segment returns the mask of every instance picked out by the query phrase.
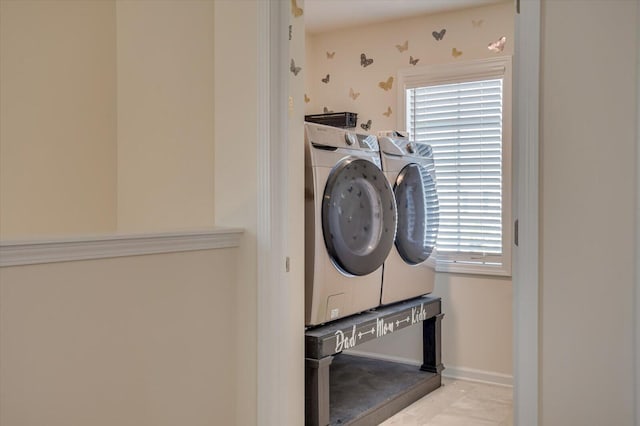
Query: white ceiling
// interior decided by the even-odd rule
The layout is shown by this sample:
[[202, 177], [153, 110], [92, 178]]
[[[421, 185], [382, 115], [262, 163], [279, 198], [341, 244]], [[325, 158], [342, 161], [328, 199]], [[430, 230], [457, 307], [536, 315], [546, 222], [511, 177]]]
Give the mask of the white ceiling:
[[305, 28], [310, 33], [318, 33], [358, 25], [367, 24], [408, 17], [417, 15], [438, 13], [501, 2], [511, 0], [305, 0], [304, 5]]

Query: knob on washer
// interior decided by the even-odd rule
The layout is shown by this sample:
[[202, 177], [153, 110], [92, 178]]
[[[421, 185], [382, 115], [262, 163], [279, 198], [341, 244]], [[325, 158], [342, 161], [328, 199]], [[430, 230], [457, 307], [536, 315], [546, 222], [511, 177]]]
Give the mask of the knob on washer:
[[415, 152], [415, 147], [413, 143], [408, 143], [406, 146], [407, 152], [411, 154], [414, 154]]
[[345, 141], [348, 146], [354, 145], [355, 141], [354, 135], [349, 133], [345, 133]]

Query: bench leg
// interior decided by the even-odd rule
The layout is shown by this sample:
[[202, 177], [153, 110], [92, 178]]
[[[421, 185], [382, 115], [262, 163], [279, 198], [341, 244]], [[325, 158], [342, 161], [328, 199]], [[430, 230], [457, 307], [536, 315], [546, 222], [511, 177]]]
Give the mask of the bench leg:
[[330, 366], [334, 356], [329, 356], [319, 360], [307, 358], [305, 358], [305, 384], [306, 388], [305, 397], [305, 422], [306, 426], [327, 426], [330, 422], [330, 414], [329, 410], [330, 398], [330, 385], [329, 380]]
[[420, 370], [440, 374], [444, 367], [441, 360], [441, 320], [444, 315], [442, 313], [423, 321], [423, 364]]

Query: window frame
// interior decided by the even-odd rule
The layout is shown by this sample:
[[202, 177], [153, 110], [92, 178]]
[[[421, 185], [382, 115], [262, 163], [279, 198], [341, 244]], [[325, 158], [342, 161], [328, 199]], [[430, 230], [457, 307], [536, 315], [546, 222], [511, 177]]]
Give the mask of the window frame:
[[446, 255], [437, 254], [436, 271], [441, 272], [501, 276], [512, 276], [512, 237], [513, 233], [512, 212], [513, 188], [512, 174], [512, 56], [499, 56], [499, 57], [444, 64], [417, 66], [398, 70], [397, 101], [397, 129], [407, 131], [407, 101], [406, 90], [420, 87], [499, 78], [503, 79], [502, 142], [502, 256], [488, 255], [485, 261], [501, 259], [500, 265], [482, 263], [477, 254], [465, 253]]

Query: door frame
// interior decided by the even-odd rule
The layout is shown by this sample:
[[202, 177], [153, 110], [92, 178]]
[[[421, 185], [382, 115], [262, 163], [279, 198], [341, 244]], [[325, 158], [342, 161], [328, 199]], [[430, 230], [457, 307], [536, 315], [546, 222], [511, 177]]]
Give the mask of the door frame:
[[514, 133], [513, 138], [514, 158], [514, 218], [517, 228], [517, 245], [514, 249], [513, 282], [513, 306], [514, 418], [514, 425], [521, 426], [538, 426], [539, 410], [539, 341], [540, 337], [538, 324], [540, 308], [539, 303], [539, 124], [540, 38], [540, 0], [516, 1], [514, 75]]
[[[281, 398], [284, 383], [297, 383], [297, 389], [288, 389], [286, 395], [304, 395], [304, 368], [287, 368], [283, 361], [289, 358], [281, 349], [296, 347], [289, 344], [280, 345], [276, 342], [303, 341], [303, 327], [286, 327], [288, 336], [275, 326], [291, 308], [290, 303], [300, 302], [291, 300], [289, 286], [297, 283], [289, 283], [282, 267], [287, 251], [288, 229], [286, 221], [288, 206], [287, 155], [288, 137], [288, 105], [286, 101], [289, 49], [286, 35], [289, 18], [289, 2], [283, 1], [258, 2], [258, 133], [258, 221], [257, 246], [258, 268], [257, 417], [259, 425], [286, 425], [287, 419], [295, 418], [304, 424], [304, 405], [301, 398]], [[516, 1], [518, 12], [515, 19], [516, 39], [514, 66], [514, 186], [517, 195], [514, 199], [514, 216], [518, 221], [518, 246], [514, 248], [513, 292], [514, 360], [514, 424], [520, 426], [538, 425], [539, 412], [539, 337], [538, 320], [539, 314], [538, 243], [539, 233], [538, 186], [539, 164], [538, 147], [539, 125], [540, 16], [540, 0]]]

